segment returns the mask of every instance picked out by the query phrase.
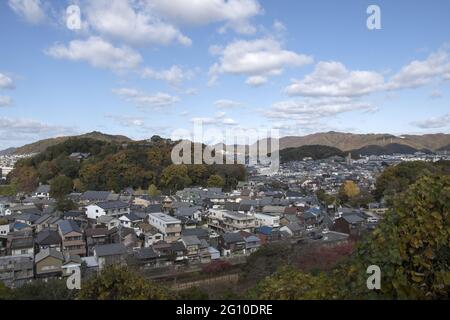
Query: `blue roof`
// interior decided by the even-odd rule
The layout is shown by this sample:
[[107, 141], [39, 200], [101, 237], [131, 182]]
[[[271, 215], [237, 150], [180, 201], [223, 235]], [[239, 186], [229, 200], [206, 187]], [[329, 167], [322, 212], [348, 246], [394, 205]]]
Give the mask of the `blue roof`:
[[256, 231], [262, 234], [269, 235], [273, 234], [272, 233], [272, 227], [267, 226], [263, 226], [258, 228], [257, 227]]

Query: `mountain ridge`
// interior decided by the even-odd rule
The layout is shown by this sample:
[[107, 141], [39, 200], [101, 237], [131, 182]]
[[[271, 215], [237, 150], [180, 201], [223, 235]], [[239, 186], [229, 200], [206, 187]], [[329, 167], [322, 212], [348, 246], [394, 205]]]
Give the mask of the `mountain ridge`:
[[[436, 151], [447, 148], [450, 144], [450, 134], [439, 133], [419, 135], [402, 135], [398, 136], [390, 134], [356, 134], [330, 131], [301, 136], [286, 136], [279, 139], [279, 148], [280, 150], [305, 146], [312, 146], [316, 145], [334, 147], [344, 152], [353, 151], [374, 146], [385, 147], [392, 144], [403, 145], [418, 150], [416, 151], [425, 150]], [[71, 138], [89, 138], [109, 142], [130, 142], [134, 140], [122, 135], [113, 135], [95, 131], [75, 136], [65, 136], [41, 140], [16, 148], [11, 148], [1, 151], [0, 154], [15, 154], [17, 155], [42, 152], [48, 147], [65, 141]], [[257, 141], [259, 144], [269, 141], [270, 138]]]

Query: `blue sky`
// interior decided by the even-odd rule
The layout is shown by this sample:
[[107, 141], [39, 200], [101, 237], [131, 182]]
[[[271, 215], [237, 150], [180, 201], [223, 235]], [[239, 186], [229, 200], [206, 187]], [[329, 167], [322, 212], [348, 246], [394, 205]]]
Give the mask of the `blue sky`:
[[[168, 137], [178, 128], [192, 130], [194, 118], [202, 120], [205, 126], [225, 130], [253, 128], [278, 128], [281, 135], [301, 135], [332, 130], [359, 133], [391, 133], [396, 134], [450, 132], [450, 21], [448, 17], [450, 2], [445, 0], [418, 1], [331, 1], [200, 0], [196, 1], [172, 0], [105, 0], [85, 1], [7, 0], [0, 3], [0, 149], [24, 144], [48, 137], [89, 132], [94, 130], [141, 139], [157, 134]], [[373, 3], [381, 8], [381, 30], [368, 30], [366, 8]], [[66, 7], [76, 4], [81, 11], [80, 30], [67, 29]]]

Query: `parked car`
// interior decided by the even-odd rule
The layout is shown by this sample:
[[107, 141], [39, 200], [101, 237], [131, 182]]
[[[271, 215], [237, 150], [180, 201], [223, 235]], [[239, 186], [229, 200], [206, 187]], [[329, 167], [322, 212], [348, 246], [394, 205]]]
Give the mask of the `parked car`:
[[367, 220], [368, 223], [378, 223], [379, 219], [378, 221], [378, 218], [373, 217], [369, 217]]

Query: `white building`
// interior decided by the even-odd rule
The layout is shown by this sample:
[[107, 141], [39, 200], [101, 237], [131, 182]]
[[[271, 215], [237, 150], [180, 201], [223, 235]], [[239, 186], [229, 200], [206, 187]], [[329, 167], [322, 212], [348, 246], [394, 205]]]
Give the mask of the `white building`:
[[89, 219], [97, 219], [102, 216], [110, 216], [118, 218], [122, 216], [130, 213], [130, 208], [128, 204], [121, 201], [107, 201], [94, 204], [90, 205], [86, 207], [86, 214]]
[[276, 228], [280, 226], [280, 217], [278, 216], [261, 213], [255, 213], [254, 216], [257, 222], [257, 226], [259, 227], [264, 226], [268, 226], [274, 228]]
[[148, 223], [160, 231], [164, 236], [164, 240], [169, 243], [177, 241], [181, 236], [181, 232], [182, 228], [181, 225], [181, 221], [171, 216], [158, 212], [160, 213], [150, 213], [148, 216]]

